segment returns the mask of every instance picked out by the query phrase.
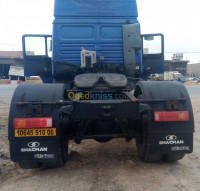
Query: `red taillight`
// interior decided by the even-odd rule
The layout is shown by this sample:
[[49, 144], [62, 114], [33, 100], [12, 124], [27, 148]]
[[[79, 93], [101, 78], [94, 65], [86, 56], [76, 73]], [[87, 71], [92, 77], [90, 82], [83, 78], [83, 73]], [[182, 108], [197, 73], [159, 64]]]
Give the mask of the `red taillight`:
[[175, 121], [189, 121], [189, 112], [187, 111], [161, 111], [159, 112], [154, 112], [154, 121], [156, 122], [160, 122]]
[[48, 128], [52, 127], [52, 118], [50, 117], [48, 118], [15, 118], [14, 121], [14, 128], [17, 129], [22, 129], [37, 128]]

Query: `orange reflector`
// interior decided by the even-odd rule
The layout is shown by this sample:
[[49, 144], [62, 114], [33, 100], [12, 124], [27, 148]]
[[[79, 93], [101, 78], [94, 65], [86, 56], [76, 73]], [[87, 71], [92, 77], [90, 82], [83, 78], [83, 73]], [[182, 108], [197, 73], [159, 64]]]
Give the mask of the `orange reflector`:
[[52, 118], [50, 117], [46, 118], [15, 118], [14, 121], [14, 128], [17, 129], [22, 129], [39, 128], [48, 128], [52, 127]]
[[189, 121], [189, 112], [187, 111], [163, 111], [159, 112], [154, 112], [154, 121], [157, 122], [175, 121]]

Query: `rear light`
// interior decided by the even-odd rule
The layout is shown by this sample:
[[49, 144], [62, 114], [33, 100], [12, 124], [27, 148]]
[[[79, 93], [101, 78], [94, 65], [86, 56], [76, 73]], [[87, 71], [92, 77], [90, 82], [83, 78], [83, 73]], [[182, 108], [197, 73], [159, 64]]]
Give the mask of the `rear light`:
[[15, 118], [14, 121], [14, 128], [17, 129], [22, 129], [37, 128], [48, 128], [52, 127], [52, 118], [50, 117], [48, 118]]
[[161, 111], [159, 112], [154, 112], [154, 121], [156, 122], [160, 122], [175, 121], [189, 121], [189, 112], [187, 111]]

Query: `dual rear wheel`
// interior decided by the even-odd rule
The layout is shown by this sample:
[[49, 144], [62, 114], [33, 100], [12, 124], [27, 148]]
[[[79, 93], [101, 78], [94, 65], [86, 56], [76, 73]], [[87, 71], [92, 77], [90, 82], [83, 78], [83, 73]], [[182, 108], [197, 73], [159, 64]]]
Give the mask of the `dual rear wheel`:
[[140, 135], [136, 137], [136, 145], [139, 155], [140, 159], [144, 162], [157, 162], [161, 161], [170, 162], [175, 162], [184, 158], [184, 154], [166, 154], [156, 153], [152, 153], [150, 147], [151, 149], [151, 143], [147, 134], [144, 130], [143, 130]]

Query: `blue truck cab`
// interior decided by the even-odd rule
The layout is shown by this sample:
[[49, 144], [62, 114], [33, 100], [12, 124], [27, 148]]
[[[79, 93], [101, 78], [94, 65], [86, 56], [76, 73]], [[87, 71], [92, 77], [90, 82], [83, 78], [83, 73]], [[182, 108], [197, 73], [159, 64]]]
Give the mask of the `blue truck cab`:
[[[24, 60], [25, 76], [38, 75], [42, 78], [43, 82], [64, 82], [68, 80], [72, 80], [81, 66], [81, 51], [82, 49], [96, 52], [96, 63], [107, 64], [114, 64], [117, 68], [115, 72], [120, 73], [125, 73], [129, 72], [128, 76], [147, 79], [150, 73], [163, 73], [164, 67], [164, 38], [162, 34], [142, 35], [140, 33], [140, 26], [138, 20], [138, 13], [136, 0], [90, 0], [86, 1], [80, 0], [55, 0], [54, 17], [53, 26], [52, 41], [50, 41], [50, 35], [24, 35], [23, 40]], [[30, 44], [37, 44], [37, 40], [41, 41], [38, 44], [42, 45], [43, 53], [38, 51], [39, 45], [34, 47], [38, 49], [36, 50], [32, 47], [30, 47]], [[124, 25], [132, 25], [137, 25], [136, 29], [124, 29]], [[133, 64], [132, 68], [126, 68], [129, 64]], [[50, 54], [50, 49], [52, 50], [52, 54]]]

